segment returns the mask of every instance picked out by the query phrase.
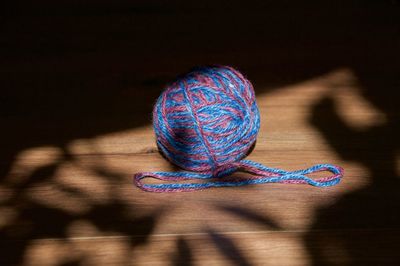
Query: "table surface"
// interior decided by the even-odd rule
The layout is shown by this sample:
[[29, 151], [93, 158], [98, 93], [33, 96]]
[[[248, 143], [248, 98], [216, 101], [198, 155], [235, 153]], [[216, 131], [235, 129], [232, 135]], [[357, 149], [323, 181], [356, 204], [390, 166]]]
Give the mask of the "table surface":
[[[292, 7], [255, 1], [244, 7], [234, 3], [211, 6], [211, 0], [193, 7], [177, 0], [168, 5], [154, 1], [124, 2], [88, 1], [93, 6], [79, 7], [66, 1], [45, 1], [41, 4], [10, 4], [1, 21], [1, 85], [5, 92], [0, 98], [2, 132], [0, 154], [0, 265], [343, 265], [399, 265], [400, 229], [400, 188], [399, 117], [396, 93], [398, 85], [398, 3], [391, 1], [359, 7], [347, 4], [343, 7], [319, 6], [315, 3]], [[166, 82], [193, 66], [214, 63], [232, 65], [241, 70], [253, 82], [261, 115], [261, 126], [256, 145], [248, 158], [268, 166], [291, 170], [302, 169], [318, 163], [338, 164], [345, 169], [345, 178], [335, 187], [318, 188], [305, 185], [271, 184], [233, 188], [220, 188], [188, 193], [159, 194], [141, 191], [132, 184], [132, 174], [143, 171], [177, 171], [157, 151], [150, 116], [153, 104]]]

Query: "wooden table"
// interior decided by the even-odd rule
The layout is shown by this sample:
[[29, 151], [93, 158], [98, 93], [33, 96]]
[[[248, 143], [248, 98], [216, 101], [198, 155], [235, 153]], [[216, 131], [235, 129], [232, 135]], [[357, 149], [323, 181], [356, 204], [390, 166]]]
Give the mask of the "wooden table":
[[[391, 2], [362, 6], [327, 7], [314, 3], [288, 7], [282, 4], [252, 2], [245, 6], [233, 3], [214, 5], [211, 1], [193, 6], [177, 1], [167, 4], [144, 1], [135, 4], [94, 1], [91, 6], [75, 6], [66, 1], [45, 1], [41, 4], [18, 3], [8, 7], [1, 23], [1, 85], [5, 92], [0, 98], [2, 132], [0, 154], [1, 163], [0, 204], [0, 265], [13, 265], [399, 265], [400, 230], [399, 157], [399, 116], [396, 93], [398, 89], [398, 4]], [[211, 189], [192, 193], [159, 194], [142, 192], [132, 184], [132, 174], [142, 171], [177, 171], [157, 151], [151, 124], [152, 105], [166, 82], [193, 66], [212, 63], [232, 65], [243, 71], [254, 84], [261, 115], [261, 127], [256, 147], [247, 158], [269, 166], [292, 170], [308, 167], [317, 163], [335, 163], [345, 168], [345, 178], [336, 187], [320, 188], [303, 185], [272, 184], [234, 188]]]

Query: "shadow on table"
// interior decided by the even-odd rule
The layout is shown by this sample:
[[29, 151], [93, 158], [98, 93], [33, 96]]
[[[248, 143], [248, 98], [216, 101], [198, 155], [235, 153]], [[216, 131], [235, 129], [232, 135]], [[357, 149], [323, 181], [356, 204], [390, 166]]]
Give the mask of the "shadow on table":
[[377, 124], [361, 129], [346, 122], [337, 110], [336, 104], [332, 95], [328, 95], [313, 106], [313, 114], [310, 121], [315, 128], [320, 131], [326, 140], [337, 154], [344, 160], [360, 164], [367, 169], [370, 180], [368, 186], [344, 195], [332, 205], [317, 211], [314, 224], [305, 238], [306, 243], [315, 265], [400, 265], [400, 257], [397, 251], [400, 246], [400, 195], [398, 191], [400, 183], [398, 168], [400, 125], [399, 113], [395, 93], [400, 85], [399, 81], [395, 74], [398, 68], [398, 62], [388, 60], [386, 65], [379, 66], [379, 70], [374, 67], [362, 65], [355, 67], [356, 73], [362, 87], [362, 93], [366, 100], [385, 115], [387, 121], [373, 121]]
[[[29, 246], [38, 239], [67, 239], [67, 229], [76, 221], [87, 221], [103, 232], [130, 236], [142, 234], [142, 238], [128, 238], [132, 246], [144, 244], [154, 228], [161, 211], [142, 217], [135, 216], [135, 206], [115, 197], [106, 204], [94, 203], [88, 211], [77, 214], [43, 205], [29, 194], [36, 185], [47, 182], [67, 195], [86, 197], [83, 193], [57, 184], [53, 179], [61, 164], [76, 160], [69, 149], [69, 144], [76, 139], [89, 139], [106, 133], [122, 131], [150, 124], [152, 105], [167, 81], [194, 66], [214, 63], [232, 65], [243, 71], [253, 81], [258, 94], [267, 93], [275, 88], [313, 78], [344, 66], [353, 69], [363, 84], [365, 97], [388, 115], [387, 124], [359, 132], [340, 120], [329, 96], [314, 107], [315, 115], [310, 122], [320, 131], [343, 159], [361, 163], [371, 171], [373, 183], [370, 187], [347, 195], [335, 205], [318, 212], [314, 227], [360, 229], [368, 227], [387, 229], [398, 225], [396, 186], [395, 157], [398, 151], [396, 106], [389, 110], [387, 104], [395, 99], [393, 92], [399, 84], [382, 84], [382, 80], [394, 82], [397, 58], [394, 40], [398, 29], [393, 27], [398, 5], [389, 1], [376, 4], [365, 3], [361, 9], [354, 3], [330, 6], [315, 1], [299, 4], [288, 2], [251, 1], [245, 5], [231, 1], [206, 1], [195, 5], [177, 1], [166, 4], [155, 1], [145, 1], [132, 4], [127, 2], [89, 1], [92, 5], [82, 6], [64, 1], [36, 3], [28, 1], [16, 1], [1, 12], [0, 56], [2, 60], [0, 75], [2, 90], [0, 97], [0, 109], [2, 129], [1, 148], [0, 188], [5, 196], [0, 199], [2, 214], [9, 212], [10, 222], [5, 221], [0, 228], [1, 264], [20, 264]], [[15, 184], [8, 182], [9, 173], [21, 152], [39, 147], [55, 147], [63, 152], [59, 160], [37, 169], [22, 182]], [[398, 239], [386, 242], [381, 237], [388, 234], [377, 235], [375, 240], [383, 245], [372, 250], [345, 233], [338, 236], [338, 245], [347, 252], [350, 261], [367, 252], [381, 258], [386, 249], [395, 252]], [[305, 241], [316, 264], [328, 262], [323, 254], [332, 248], [323, 236], [310, 234]], [[230, 256], [235, 253], [234, 242], [215, 232], [209, 232], [215, 244], [228, 243], [229, 253], [221, 246], [221, 253]], [[102, 169], [100, 162], [98, 169], [88, 169], [95, 172], [100, 180], [126, 180], [125, 176]], [[191, 263], [191, 251], [184, 239], [177, 239], [177, 253]], [[73, 258], [62, 263], [68, 265], [83, 263], [84, 258]], [[240, 211], [247, 219], [255, 219], [256, 215]], [[350, 247], [359, 244], [360, 251]]]
[[[146, 243], [154, 228], [159, 217], [164, 211], [160, 208], [146, 215], [137, 215], [135, 207], [127, 201], [116, 197], [119, 192], [116, 184], [123, 181], [125, 177], [101, 168], [94, 168], [89, 170], [97, 173], [97, 179], [104, 183], [108, 183], [105, 193], [116, 196], [108, 200], [92, 198], [89, 193], [84, 193], [91, 189], [82, 190], [63, 184], [54, 179], [54, 174], [63, 163], [70, 163], [75, 159], [69, 158], [53, 164], [36, 169], [24, 182], [19, 182], [17, 186], [9, 185], [7, 189], [10, 194], [7, 199], [2, 201], [2, 209], [3, 221], [7, 221], [7, 217], [11, 214], [10, 222], [2, 224], [0, 232], [0, 247], [2, 256], [0, 260], [2, 265], [15, 265], [27, 262], [26, 259], [38, 259], [34, 244], [43, 239], [62, 249], [49, 248], [49, 252], [58, 252], [57, 265], [80, 265], [87, 261], [87, 257], [96, 253], [80, 253], [74, 247], [73, 234], [77, 234], [78, 238], [83, 234], [93, 236], [93, 240], [98, 236], [108, 236], [116, 238], [121, 237], [125, 248], [134, 248]], [[41, 261], [55, 258], [51, 254], [43, 253]], [[92, 245], [89, 237], [80, 239], [88, 246]], [[126, 263], [132, 260], [128, 252], [126, 258], [120, 260]]]

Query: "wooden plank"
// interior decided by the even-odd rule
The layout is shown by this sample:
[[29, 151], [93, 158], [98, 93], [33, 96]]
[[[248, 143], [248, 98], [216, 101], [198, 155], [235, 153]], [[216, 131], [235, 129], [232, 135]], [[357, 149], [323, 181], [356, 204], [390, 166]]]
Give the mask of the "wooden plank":
[[[278, 90], [272, 93], [259, 95], [258, 100], [263, 121], [256, 148], [248, 158], [272, 166], [292, 170], [321, 162], [337, 163], [346, 169], [346, 176], [340, 186], [322, 189], [307, 186], [271, 184], [241, 188], [214, 189], [195, 193], [162, 194], [146, 193], [135, 188], [131, 181], [131, 174], [140, 171], [177, 171], [157, 151], [152, 130], [149, 126], [105, 134], [90, 138], [74, 139], [62, 147], [52, 145], [33, 147], [17, 154], [12, 167], [0, 188], [2, 203], [3, 246], [11, 242], [10, 261], [23, 258], [26, 264], [40, 265], [46, 262], [50, 265], [60, 260], [99, 263], [125, 264], [134, 261], [134, 265], [182, 262], [182, 258], [192, 259], [194, 264], [211, 263], [224, 265], [237, 261], [245, 265], [263, 265], [281, 263], [288, 265], [308, 265], [311, 260], [309, 253], [317, 250], [322, 241], [328, 253], [326, 260], [340, 263], [355, 259], [364, 262], [364, 258], [345, 257], [343, 244], [328, 244], [323, 241], [347, 241], [347, 237], [328, 220], [313, 224], [317, 212], [335, 204], [343, 195], [369, 186], [370, 174], [366, 167], [356, 163], [346, 162], [336, 155], [316, 130], [308, 122], [312, 104], [329, 91], [328, 82], [343, 82], [348, 85], [346, 80], [351, 79], [351, 73], [339, 71], [330, 75]], [[357, 231], [358, 224], [343, 216], [349, 213], [340, 210], [329, 212], [345, 230], [366, 240], [371, 235], [398, 235], [396, 229], [387, 229], [383, 222], [370, 231], [366, 230]], [[360, 98], [355, 85], [348, 87], [353, 93], [344, 96], [354, 101], [350, 119], [371, 120], [365, 126], [376, 123], [375, 117], [379, 117], [379, 111], [367, 105], [357, 104]], [[387, 190], [387, 201], [396, 201], [396, 187]], [[377, 193], [366, 193], [364, 201], [373, 203]], [[359, 241], [350, 252], [360, 249], [363, 242]], [[376, 255], [376, 261], [384, 260], [383, 256]], [[391, 242], [399, 241], [397, 236]], [[180, 252], [179, 256], [171, 255]]]
[[[335, 231], [331, 230], [315, 231], [308, 233], [300, 231], [275, 232], [271, 231], [249, 232], [235, 232], [223, 233], [211, 228], [206, 228], [202, 233], [181, 235], [152, 235], [148, 239], [126, 235], [116, 236], [98, 236], [91, 230], [94, 235], [90, 237], [75, 237], [64, 239], [38, 239], [31, 242], [23, 257], [23, 264], [28, 265], [56, 265], [66, 263], [75, 263], [87, 265], [202, 265], [205, 263], [215, 265], [274, 265], [278, 264], [293, 265], [308, 265], [312, 262], [308, 252], [323, 250], [318, 256], [317, 263], [333, 265], [394, 265], [399, 258], [395, 244], [399, 242], [400, 234], [399, 230], [345, 230]], [[355, 245], [351, 250], [345, 249], [348, 244]], [[7, 257], [1, 257], [0, 262], [7, 263]], [[310, 240], [306, 246], [303, 243], [304, 239]], [[350, 238], [352, 242], [345, 242]]]

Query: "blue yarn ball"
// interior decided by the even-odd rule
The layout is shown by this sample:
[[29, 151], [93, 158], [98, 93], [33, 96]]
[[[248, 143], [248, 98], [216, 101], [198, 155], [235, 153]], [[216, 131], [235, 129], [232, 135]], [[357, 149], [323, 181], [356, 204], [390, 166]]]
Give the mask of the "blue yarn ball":
[[215, 176], [221, 175], [225, 170], [235, 168], [234, 164], [244, 157], [255, 142], [260, 126], [260, 114], [256, 103], [254, 90], [251, 83], [239, 72], [231, 67], [223, 66], [213, 66], [196, 68], [167, 86], [156, 102], [153, 112], [153, 124], [156, 136], [157, 144], [162, 153], [173, 163], [184, 169], [197, 172], [209, 173]]

